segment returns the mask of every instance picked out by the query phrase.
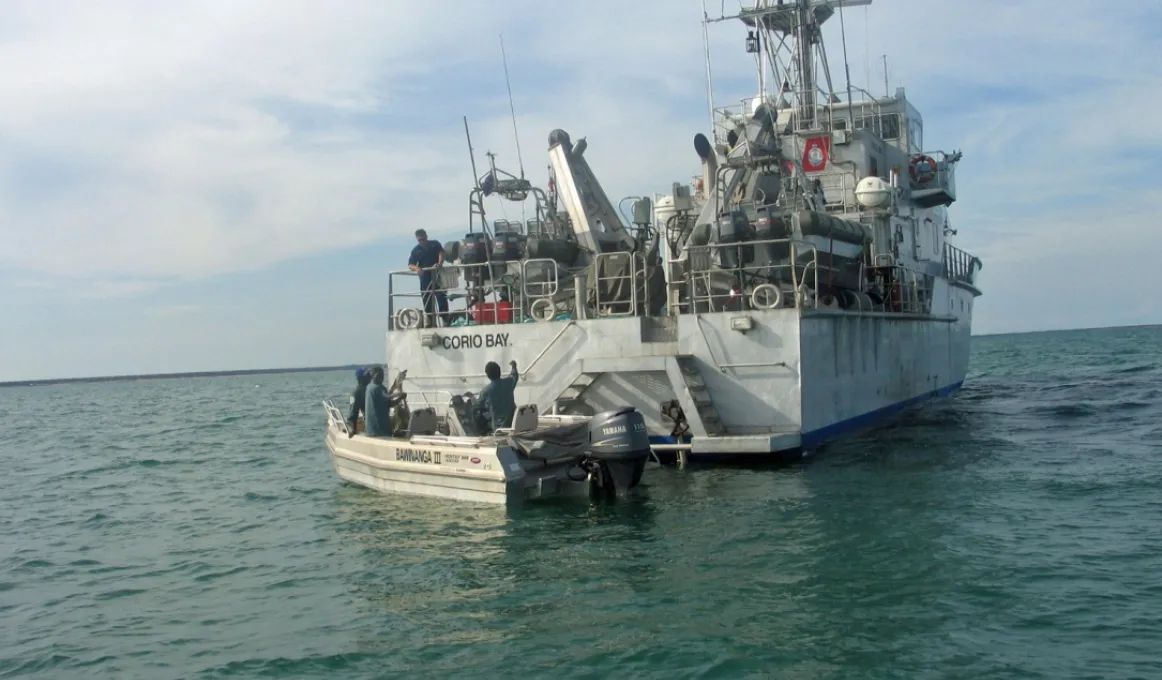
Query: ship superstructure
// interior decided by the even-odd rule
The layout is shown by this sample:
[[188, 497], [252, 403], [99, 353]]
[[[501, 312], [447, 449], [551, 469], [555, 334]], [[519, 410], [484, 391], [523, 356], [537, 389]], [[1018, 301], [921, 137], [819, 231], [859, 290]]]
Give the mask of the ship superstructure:
[[[434, 326], [422, 311], [422, 294], [401, 292], [400, 271], [393, 275], [387, 361], [390, 371], [408, 370], [408, 392], [434, 408], [452, 408], [452, 397], [484, 386], [483, 364], [516, 360], [522, 371], [517, 402], [537, 404], [543, 413], [588, 415], [629, 403], [644, 415], [658, 453], [699, 456], [798, 454], [846, 432], [874, 425], [890, 412], [959, 389], [966, 374], [980, 260], [952, 246], [948, 209], [956, 200], [955, 171], [962, 154], [927, 150], [923, 143], [923, 120], [902, 89], [880, 98], [848, 84], [834, 92], [823, 44], [822, 25], [848, 8], [872, 0], [763, 0], [733, 16], [705, 17], [706, 29], [728, 21], [744, 24], [744, 47], [755, 59], [759, 95], [733, 106], [711, 106], [712, 128], [692, 141], [701, 172], [691, 183], [675, 183], [662, 198], [634, 200], [626, 215], [606, 195], [584, 155], [588, 143], [557, 129], [549, 135], [550, 186], [546, 192], [498, 169], [493, 161], [470, 194], [470, 233], [450, 247], [436, 282], [452, 299], [452, 312]], [[486, 219], [484, 197], [534, 203], [533, 218], [516, 222]]]

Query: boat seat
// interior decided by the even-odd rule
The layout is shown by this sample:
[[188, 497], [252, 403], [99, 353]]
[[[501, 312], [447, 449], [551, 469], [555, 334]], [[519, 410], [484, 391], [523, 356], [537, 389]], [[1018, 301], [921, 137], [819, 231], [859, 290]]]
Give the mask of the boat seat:
[[422, 435], [436, 435], [439, 423], [434, 408], [421, 408], [411, 412], [407, 433], [409, 438], [413, 436]]
[[515, 433], [520, 433], [534, 431], [539, 428], [539, 415], [536, 403], [519, 406], [514, 416], [512, 430]]
[[533, 404], [519, 406], [513, 418], [512, 426], [509, 430], [509, 433], [516, 434], [534, 431], [539, 428], [539, 418], [537, 406]]

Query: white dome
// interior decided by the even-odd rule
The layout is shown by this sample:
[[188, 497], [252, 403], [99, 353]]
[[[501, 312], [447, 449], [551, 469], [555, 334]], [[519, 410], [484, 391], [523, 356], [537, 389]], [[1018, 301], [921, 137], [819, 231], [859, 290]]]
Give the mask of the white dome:
[[885, 206], [890, 200], [892, 188], [885, 180], [876, 176], [871, 176], [860, 180], [855, 189], [855, 196], [858, 203], [862, 206], [868, 208], [876, 208]]

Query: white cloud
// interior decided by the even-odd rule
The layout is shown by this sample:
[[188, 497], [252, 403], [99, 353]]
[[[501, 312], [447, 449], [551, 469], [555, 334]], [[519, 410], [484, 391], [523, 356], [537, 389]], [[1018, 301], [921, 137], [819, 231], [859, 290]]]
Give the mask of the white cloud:
[[[698, 170], [690, 137], [706, 127], [700, 13], [697, 2], [593, 2], [551, 7], [526, 0], [509, 3], [225, 0], [188, 4], [121, 1], [96, 5], [80, 2], [8, 2], [0, 10], [0, 92], [0, 267], [31, 281], [104, 295], [140, 293], [161, 282], [214, 276], [408, 233], [417, 225], [461, 231], [470, 176], [458, 113], [469, 114], [478, 156], [493, 148], [503, 168], [517, 169], [495, 35], [506, 34], [527, 171], [538, 181], [544, 178], [546, 134], [557, 126], [589, 139], [591, 163], [613, 198], [664, 189]], [[1092, 220], [1100, 220], [1107, 241], [1144, 242], [1152, 236], [1160, 209], [1141, 195], [1109, 189], [1153, 161], [1120, 159], [1124, 151], [1158, 150], [1162, 136], [1154, 121], [1162, 76], [1157, 38], [1145, 33], [1158, 23], [1156, 2], [1119, 1], [1117, 13], [1087, 0], [880, 2], [844, 13], [853, 77], [882, 88], [879, 55], [887, 51], [893, 86], [901, 81], [924, 111], [929, 146], [964, 149], [959, 203], [951, 212], [963, 246], [986, 256], [986, 271], [1021, 272], [1021, 285], [1038, 287], [1050, 272], [1040, 255], [1049, 243], [1062, 260], [1088, 258]], [[980, 307], [985, 327], [1020, 327], [1024, 316], [999, 302], [1012, 294], [1010, 278], [997, 274]], [[719, 26], [712, 31], [716, 67], [745, 66], [741, 27]], [[833, 78], [842, 82], [838, 18], [828, 27]], [[1035, 299], [1047, 309], [1070, 313], [1048, 280]], [[1057, 208], [1084, 195], [1092, 202], [1083, 214]], [[728, 79], [718, 76], [721, 96], [750, 95], [751, 84], [730, 94]], [[989, 90], [1007, 92], [1017, 103], [988, 98]], [[1158, 289], [1162, 282], [1152, 273], [1141, 283]], [[949, 104], [957, 108], [947, 116], [930, 112]]]

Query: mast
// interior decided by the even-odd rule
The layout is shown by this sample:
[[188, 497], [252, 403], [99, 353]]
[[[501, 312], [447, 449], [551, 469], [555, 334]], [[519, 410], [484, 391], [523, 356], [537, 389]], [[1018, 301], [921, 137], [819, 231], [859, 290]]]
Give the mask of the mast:
[[[823, 77], [829, 90], [832, 83], [823, 48], [822, 24], [844, 8], [870, 5], [873, 0], [756, 0], [754, 7], [741, 9], [738, 13], [711, 18], [704, 12], [704, 34], [709, 24], [740, 19], [750, 30], [747, 41], [747, 50], [760, 53], [760, 67], [758, 71], [758, 84], [763, 103], [766, 97], [766, 76], [761, 55], [765, 54], [774, 71], [774, 76], [788, 85], [786, 94], [794, 97], [794, 108], [798, 122], [796, 130], [819, 129], [819, 81], [817, 70], [821, 64], [824, 71]], [[710, 81], [710, 60], [708, 49], [706, 59], [708, 85]]]

